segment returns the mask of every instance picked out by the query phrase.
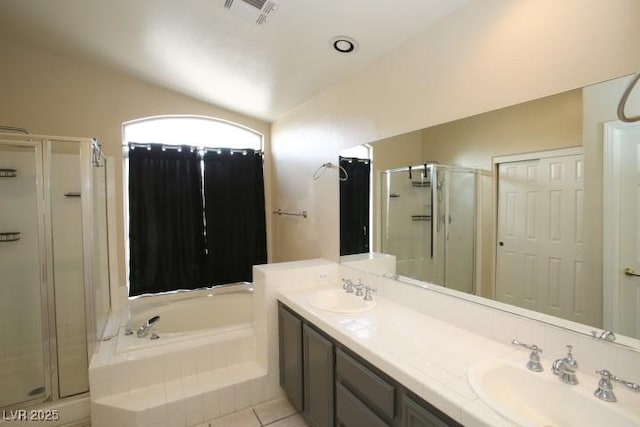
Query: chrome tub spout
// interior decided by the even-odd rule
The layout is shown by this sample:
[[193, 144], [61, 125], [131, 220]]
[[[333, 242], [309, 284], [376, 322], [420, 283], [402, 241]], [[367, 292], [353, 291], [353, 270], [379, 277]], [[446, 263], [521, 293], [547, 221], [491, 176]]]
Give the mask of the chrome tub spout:
[[137, 329], [137, 337], [140, 338], [147, 336], [151, 330], [152, 326], [161, 318], [158, 316], [153, 316], [146, 322]]

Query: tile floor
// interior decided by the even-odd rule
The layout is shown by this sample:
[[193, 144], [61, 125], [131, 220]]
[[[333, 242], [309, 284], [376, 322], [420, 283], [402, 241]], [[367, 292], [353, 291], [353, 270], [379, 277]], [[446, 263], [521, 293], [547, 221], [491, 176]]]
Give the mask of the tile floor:
[[290, 404], [286, 398], [283, 398], [260, 404], [254, 407], [207, 422], [198, 425], [197, 427], [263, 427], [267, 426], [272, 427], [308, 427], [308, 425], [294, 407]]

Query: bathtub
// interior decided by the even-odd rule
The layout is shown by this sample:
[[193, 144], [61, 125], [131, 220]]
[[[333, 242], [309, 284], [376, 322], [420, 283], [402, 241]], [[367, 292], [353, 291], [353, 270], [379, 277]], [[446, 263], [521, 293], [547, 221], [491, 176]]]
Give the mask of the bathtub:
[[[196, 346], [202, 339], [214, 342], [254, 335], [253, 290], [251, 284], [244, 283], [224, 286], [217, 288], [180, 292], [161, 295], [140, 297], [131, 301], [129, 307], [122, 314], [120, 331], [117, 342], [116, 353], [121, 353], [160, 347], [187, 341]], [[154, 316], [160, 316], [151, 329], [155, 339], [151, 339], [152, 334], [139, 338], [135, 331]], [[131, 330], [133, 334], [126, 334], [127, 329]]]
[[[248, 284], [237, 284], [217, 288], [141, 297], [129, 301], [129, 307], [121, 313], [112, 313], [109, 319], [109, 334], [103, 337], [97, 353], [92, 357], [89, 373], [92, 405], [92, 426], [114, 426], [113, 417], [124, 415], [128, 420], [117, 425], [139, 425], [141, 417], [149, 417], [166, 422], [167, 416], [174, 416], [178, 421], [193, 420], [188, 425], [194, 425], [265, 400], [267, 396], [266, 385], [269, 381], [266, 368], [257, 358], [257, 343], [254, 318], [255, 304], [252, 285]], [[154, 340], [150, 339], [151, 334], [138, 339], [135, 329], [154, 316], [160, 317], [151, 330], [160, 337]], [[128, 324], [133, 328], [133, 334], [125, 334]]]

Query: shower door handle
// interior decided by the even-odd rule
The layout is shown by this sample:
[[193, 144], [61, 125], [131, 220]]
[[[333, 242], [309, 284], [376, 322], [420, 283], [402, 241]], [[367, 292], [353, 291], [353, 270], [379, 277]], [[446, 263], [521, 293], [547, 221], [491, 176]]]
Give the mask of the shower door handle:
[[638, 273], [632, 268], [628, 267], [624, 269], [623, 272], [625, 275], [630, 276], [640, 277], [640, 273]]
[[434, 232], [436, 231], [437, 221], [438, 221], [437, 214], [434, 209], [435, 198], [436, 200], [435, 194], [436, 186], [432, 184], [437, 181], [433, 179], [436, 178], [432, 167], [429, 167], [429, 175], [430, 173], [429, 181], [431, 182], [430, 191], [430, 213], [431, 219], [430, 244], [430, 258], [433, 259], [434, 257]]

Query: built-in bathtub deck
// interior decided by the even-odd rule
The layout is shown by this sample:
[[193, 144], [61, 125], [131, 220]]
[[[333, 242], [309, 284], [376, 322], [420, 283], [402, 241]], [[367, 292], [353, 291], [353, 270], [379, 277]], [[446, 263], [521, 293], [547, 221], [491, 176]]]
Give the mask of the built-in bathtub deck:
[[[265, 400], [265, 387], [266, 371], [255, 362], [245, 362], [199, 374], [193, 375], [132, 390], [128, 392], [116, 394], [93, 400], [91, 409], [94, 427], [119, 425], [124, 427], [143, 426], [191, 426], [250, 407]], [[99, 420], [105, 420], [104, 424]]]
[[89, 371], [91, 392], [92, 427], [154, 427], [193, 426], [280, 396], [267, 385], [273, 382], [263, 364], [258, 361], [256, 345], [256, 331], [253, 323], [237, 324], [210, 330], [200, 330], [182, 334], [160, 333], [160, 339], [151, 341], [148, 337], [124, 336], [126, 313], [112, 313], [105, 334], [105, 339], [92, 359]]

